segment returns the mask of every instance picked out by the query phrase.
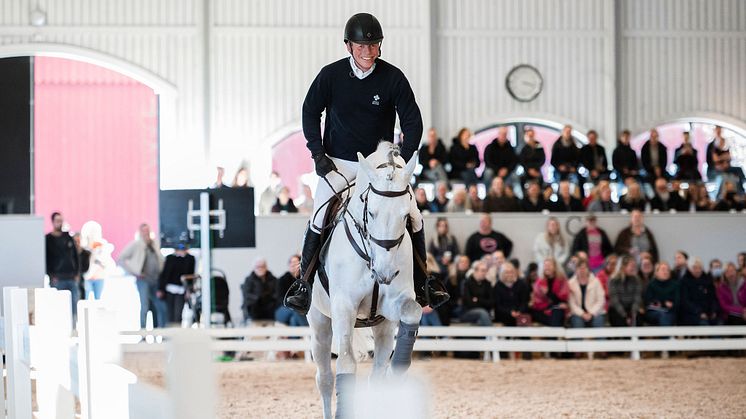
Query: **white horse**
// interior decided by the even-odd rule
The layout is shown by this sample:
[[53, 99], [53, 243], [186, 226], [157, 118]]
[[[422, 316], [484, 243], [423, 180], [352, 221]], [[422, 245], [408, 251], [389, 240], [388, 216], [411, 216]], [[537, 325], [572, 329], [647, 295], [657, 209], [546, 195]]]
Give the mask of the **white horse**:
[[[338, 218], [331, 236], [324, 268], [329, 278], [329, 295], [318, 277], [313, 288], [312, 305], [307, 317], [312, 330], [312, 352], [317, 368], [316, 382], [322, 398], [324, 418], [331, 418], [331, 399], [335, 380], [331, 367], [331, 353], [332, 337], [337, 339], [339, 350], [336, 366], [337, 400], [336, 418], [353, 416], [350, 396], [355, 381], [356, 361], [353, 351], [352, 340], [356, 320], [371, 316], [374, 282], [379, 284], [377, 312], [386, 319], [372, 327], [374, 339], [374, 362], [371, 377], [383, 377], [389, 369], [395, 374], [405, 373], [411, 362], [412, 350], [422, 312], [420, 305], [416, 302], [413, 284], [413, 250], [411, 240], [406, 230], [413, 194], [409, 183], [417, 161], [416, 154], [406, 164], [394, 145], [383, 141], [367, 159], [358, 153], [359, 166], [355, 188], [345, 212]], [[398, 326], [396, 345], [394, 350], [394, 334]]]

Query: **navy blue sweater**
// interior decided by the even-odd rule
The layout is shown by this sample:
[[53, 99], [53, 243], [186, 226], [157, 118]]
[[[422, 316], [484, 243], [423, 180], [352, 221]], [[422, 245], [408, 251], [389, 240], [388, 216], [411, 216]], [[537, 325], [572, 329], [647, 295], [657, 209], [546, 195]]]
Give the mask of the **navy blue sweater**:
[[[324, 152], [330, 156], [350, 161], [357, 161], [357, 151], [366, 156], [374, 152], [380, 140], [393, 141], [395, 120], [398, 112], [404, 139], [401, 149], [401, 156], [407, 161], [417, 149], [421, 139], [423, 128], [421, 114], [415, 100], [414, 94], [404, 74], [396, 67], [380, 59], [376, 59], [376, 67], [370, 75], [361, 80], [353, 75], [348, 57], [324, 66], [311, 85], [304, 101], [302, 112], [303, 131], [307, 141], [307, 146], [313, 155]], [[321, 114], [326, 109], [323, 139], [321, 133], [320, 122]]]

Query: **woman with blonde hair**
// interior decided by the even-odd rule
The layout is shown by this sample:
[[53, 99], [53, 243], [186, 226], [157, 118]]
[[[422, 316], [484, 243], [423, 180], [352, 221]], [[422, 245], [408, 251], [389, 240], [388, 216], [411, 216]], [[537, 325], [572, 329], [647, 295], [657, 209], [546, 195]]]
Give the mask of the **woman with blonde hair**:
[[568, 281], [565, 276], [556, 260], [552, 258], [548, 258], [543, 261], [543, 273], [535, 282], [532, 290], [530, 307], [532, 311], [532, 318], [536, 321], [548, 326], [557, 327], [562, 327], [564, 323], [566, 311], [569, 308], [567, 303], [569, 295]]
[[570, 245], [561, 232], [559, 220], [553, 216], [548, 218], [546, 224], [544, 232], [538, 234], [535, 239], [533, 248], [534, 258], [539, 267], [539, 276], [543, 275], [543, 270], [544, 260], [551, 258], [562, 264], [568, 258]]
[[629, 180], [627, 188], [627, 193], [620, 198], [619, 203], [621, 209], [631, 211], [636, 209], [642, 211], [646, 211], [647, 200], [642, 192], [640, 184], [633, 180]]

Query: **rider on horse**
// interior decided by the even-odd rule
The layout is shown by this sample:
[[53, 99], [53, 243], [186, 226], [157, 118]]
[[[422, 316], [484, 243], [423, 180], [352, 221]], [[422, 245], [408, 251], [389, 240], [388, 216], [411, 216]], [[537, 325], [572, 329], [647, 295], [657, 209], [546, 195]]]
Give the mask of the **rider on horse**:
[[[367, 13], [359, 13], [352, 16], [345, 25], [344, 40], [350, 57], [332, 63], [322, 68], [310, 87], [303, 105], [302, 115], [303, 131], [313, 158], [317, 175], [322, 178], [317, 187], [312, 215], [304, 237], [300, 277], [287, 292], [284, 305], [306, 315], [311, 305], [310, 286], [315, 275], [315, 266], [311, 266], [320, 249], [322, 232], [329, 201], [353, 180], [357, 172], [357, 151], [366, 156], [375, 151], [379, 141], [393, 141], [395, 120], [398, 113], [404, 138], [400, 154], [407, 162], [418, 148], [423, 129], [421, 115], [408, 80], [398, 68], [380, 59], [383, 36], [382, 27], [375, 17]], [[426, 256], [423, 219], [413, 200], [410, 215], [410, 230], [414, 251], [414, 286], [419, 304], [436, 307], [447, 301], [449, 296], [442, 284], [436, 280], [431, 281], [423, 269]], [[320, 117], [326, 111], [324, 135], [321, 134]]]

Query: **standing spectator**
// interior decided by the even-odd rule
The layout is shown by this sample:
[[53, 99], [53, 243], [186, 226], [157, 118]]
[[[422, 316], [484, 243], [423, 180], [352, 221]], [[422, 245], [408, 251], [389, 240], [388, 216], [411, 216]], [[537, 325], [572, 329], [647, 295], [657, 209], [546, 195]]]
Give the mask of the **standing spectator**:
[[165, 258], [164, 266], [159, 278], [159, 289], [160, 295], [165, 295], [166, 311], [166, 321], [170, 323], [175, 323], [180, 324], [182, 320], [182, 313], [185, 302], [185, 294], [186, 290], [182, 281], [182, 277], [194, 276], [196, 265], [196, 261], [193, 255], [189, 254], [187, 244], [183, 243], [179, 243], [176, 247], [173, 254], [169, 255]]
[[479, 196], [478, 189], [476, 185], [470, 185], [468, 188], [467, 204], [471, 211], [475, 213], [479, 213], [484, 212], [484, 205], [483, 201]]
[[430, 211], [433, 213], [441, 213], [446, 212], [446, 208], [450, 200], [446, 196], [448, 192], [448, 186], [446, 182], [442, 181], [436, 184], [436, 191], [435, 195], [433, 199], [429, 204]]
[[531, 298], [531, 307], [533, 320], [548, 326], [557, 327], [562, 327], [564, 323], [566, 311], [568, 308], [567, 302], [569, 295], [568, 281], [559, 270], [558, 265], [556, 260], [549, 258], [543, 261], [543, 274], [536, 281], [533, 286]]
[[151, 307], [154, 312], [154, 322], [157, 327], [165, 327], [167, 314], [164, 300], [165, 296], [158, 287], [160, 274], [164, 264], [164, 260], [161, 254], [159, 244], [153, 239], [153, 235], [148, 224], [144, 223], [139, 226], [137, 238], [125, 247], [119, 257], [119, 264], [129, 274], [136, 277], [136, 284], [140, 299], [140, 326], [145, 329], [147, 313]]
[[634, 210], [645, 211], [647, 206], [647, 200], [641, 189], [640, 184], [631, 178], [627, 183], [627, 193], [619, 198], [619, 204], [620, 208], [630, 212]]
[[650, 252], [653, 262], [657, 262], [659, 253], [654, 236], [644, 224], [644, 218], [642, 212], [638, 210], [633, 210], [630, 215], [630, 226], [622, 230], [619, 234], [616, 241], [615, 248], [616, 253], [622, 255], [627, 254], [631, 255], [638, 261], [642, 252]]
[[676, 150], [674, 162], [677, 166], [676, 179], [690, 181], [690, 182], [701, 181], [701, 175], [698, 169], [698, 162], [697, 151], [689, 141], [689, 132], [683, 132], [684, 143]]
[[504, 126], [499, 127], [497, 137], [491, 143], [487, 145], [484, 151], [484, 162], [486, 167], [483, 176], [487, 182], [493, 177], [501, 177], [508, 185], [512, 185], [512, 175], [518, 161], [518, 159], [514, 149], [508, 138], [508, 128]]
[[673, 326], [676, 321], [676, 314], [679, 307], [679, 282], [671, 279], [671, 272], [668, 263], [664, 262], [659, 262], [655, 267], [655, 274], [653, 279], [648, 285], [645, 291], [644, 297], [645, 311], [645, 319], [647, 323], [656, 326]]
[[467, 191], [464, 189], [458, 189], [453, 191], [451, 199], [446, 206], [446, 212], [453, 213], [463, 213], [468, 211], [472, 211], [469, 200], [468, 201]]
[[629, 178], [633, 178], [637, 179], [639, 177], [640, 167], [637, 155], [630, 145], [630, 130], [624, 130], [620, 136], [615, 149], [612, 155], [612, 163], [619, 182], [624, 182]]
[[548, 217], [545, 227], [545, 231], [538, 234], [535, 238], [533, 246], [534, 259], [539, 267], [538, 275], [543, 276], [543, 270], [544, 260], [551, 258], [562, 264], [569, 257], [569, 244], [562, 232], [558, 219], [555, 217]]
[[214, 189], [218, 189], [226, 186], [224, 184], [225, 169], [222, 167], [218, 166], [216, 169], [216, 180], [214, 184], [213, 184], [211, 188]]
[[651, 201], [650, 200], [651, 209], [663, 212], [674, 211], [685, 211], [688, 209], [688, 205], [677, 193], [669, 191], [667, 181], [661, 177], [655, 180], [654, 192], [655, 190], [655, 195]]
[[573, 240], [571, 251], [572, 255], [578, 252], [585, 252], [588, 256], [588, 264], [591, 271], [596, 272], [602, 268], [606, 256], [612, 253], [612, 246], [607, 234], [604, 230], [597, 226], [597, 218], [592, 212], [586, 216], [586, 222], [584, 227], [576, 235]]
[[590, 179], [593, 183], [597, 183], [600, 180], [608, 179], [609, 170], [608, 169], [608, 161], [606, 155], [605, 148], [601, 145], [597, 143], [598, 135], [595, 130], [591, 130], [587, 133], [588, 143], [581, 148], [580, 153], [580, 164], [588, 170]]
[[681, 282], [681, 308], [680, 310], [681, 324], [693, 326], [702, 325], [716, 325], [718, 322], [718, 314], [719, 308], [715, 288], [711, 276], [704, 272], [703, 264], [700, 258], [694, 258], [692, 262], [688, 273]]
[[509, 257], [512, 251], [513, 243], [507, 236], [492, 229], [492, 220], [489, 214], [483, 213], [480, 217], [478, 231], [472, 234], [468, 239], [465, 248], [465, 254], [473, 261], [480, 260], [482, 256], [491, 254], [497, 250], [502, 251], [504, 255]]
[[314, 205], [314, 201], [312, 196], [312, 192], [309, 186], [305, 184], [301, 184], [302, 195], [294, 201], [294, 204], [298, 210], [299, 213], [309, 215], [312, 213]]
[[90, 270], [91, 251], [82, 246], [81, 241], [81, 233], [75, 233], [72, 237], [74, 242], [78, 258], [79, 271], [77, 276], [79, 277], [78, 286], [79, 298], [87, 299], [87, 295], [84, 284], [85, 275]]
[[465, 183], [467, 187], [474, 185], [478, 182], [479, 178], [475, 170], [480, 164], [479, 154], [476, 146], [469, 143], [472, 136], [470, 130], [466, 128], [462, 128], [459, 132], [457, 136], [453, 141], [450, 149], [448, 158], [451, 165], [451, 179], [461, 179]]
[[458, 242], [455, 237], [450, 233], [448, 220], [444, 217], [438, 217], [436, 221], [436, 236], [431, 239], [428, 246], [428, 252], [432, 254], [441, 269], [439, 270], [443, 273], [447, 272], [449, 265], [454, 262], [454, 257], [460, 253]]
[[540, 186], [543, 182], [543, 178], [541, 170], [546, 160], [545, 152], [540, 143], [536, 140], [533, 128], [529, 127], [525, 129], [524, 138], [525, 144], [521, 150], [518, 160], [525, 171], [521, 178], [521, 183], [524, 184], [528, 181], [537, 182]]
[[298, 211], [289, 195], [289, 189], [284, 186], [280, 189], [276, 201], [271, 210], [272, 213], [297, 213]]
[[82, 248], [89, 250], [86, 266], [81, 265], [82, 277], [84, 285], [83, 298], [89, 298], [93, 292], [93, 299], [100, 299], [102, 294], [105, 279], [113, 274], [116, 268], [116, 263], [112, 257], [114, 246], [105, 239], [104, 239], [101, 225], [94, 221], [87, 221], [81, 229], [80, 238], [80, 244]]
[[281, 178], [278, 172], [272, 171], [270, 175], [268, 187], [261, 193], [259, 201], [259, 215], [267, 215], [271, 213], [281, 189], [283, 187]]
[[501, 177], [497, 176], [492, 180], [490, 189], [484, 201], [484, 212], [515, 212], [520, 211], [520, 202], [514, 197], [511, 189], [505, 186], [505, 180]]
[[571, 177], [576, 177], [576, 183], [581, 186], [583, 182], [577, 172], [580, 160], [580, 152], [572, 135], [572, 126], [566, 124], [562, 130], [561, 136], [557, 139], [552, 148], [551, 163], [555, 170], [555, 181], [566, 180], [572, 180]]
[[569, 293], [570, 323], [573, 328], [594, 327], [603, 327], [605, 320], [605, 309], [606, 303], [605, 292], [601, 283], [590, 271], [586, 260], [580, 259], [577, 264], [575, 274], [568, 282]]
[[571, 194], [570, 187], [570, 182], [566, 180], [559, 181], [557, 201], [548, 205], [551, 212], [581, 212], [585, 210], [580, 200]]
[[698, 152], [697, 151], [692, 144], [690, 140], [690, 133], [687, 131], [682, 131], [682, 145], [678, 147], [675, 151], [674, 157], [676, 158], [681, 155], [684, 151], [687, 145], [691, 146], [690, 147], [693, 151], [694, 156], [697, 156]]
[[250, 179], [248, 168], [242, 165], [237, 171], [234, 177], [232, 187], [235, 188], [248, 188], [252, 186]]
[[547, 208], [547, 204], [544, 199], [538, 182], [533, 180], [528, 182], [528, 184], [525, 195], [521, 202], [521, 209], [525, 212], [541, 212]]
[[491, 288], [490, 284], [486, 279], [487, 267], [481, 260], [474, 263], [472, 274], [466, 279], [463, 289], [463, 308], [464, 312], [461, 316], [461, 321], [467, 323], [474, 323], [480, 326], [492, 326], [491, 317], [489, 313], [493, 305]]
[[45, 248], [46, 270], [50, 282], [50, 286], [59, 290], [67, 290], [71, 293], [73, 321], [75, 321], [77, 310], [77, 302], [79, 298], [80, 262], [77, 250], [73, 239], [68, 232], [62, 230], [64, 219], [61, 213], [55, 211], [51, 216], [53, 230], [45, 236]]
[[524, 319], [529, 313], [528, 305], [530, 294], [530, 290], [528, 284], [524, 281], [518, 278], [518, 272], [514, 265], [510, 262], [505, 262], [501, 267], [499, 274], [499, 279], [496, 283], [493, 289], [494, 294], [493, 298], [494, 302], [495, 320], [505, 326], [516, 326], [518, 321], [523, 317]]
[[746, 288], [744, 278], [739, 277], [735, 264], [727, 263], [723, 276], [723, 280], [717, 287], [717, 298], [722, 311], [723, 320], [726, 325], [746, 325]]
[[688, 274], [689, 268], [688, 270], [689, 257], [687, 253], [682, 250], [678, 250], [674, 256], [674, 263], [672, 277], [677, 281], [681, 280]]
[[273, 274], [268, 270], [266, 259], [260, 258], [255, 262], [253, 271], [245, 280], [242, 286], [243, 300], [242, 308], [245, 322], [249, 322], [255, 320], [273, 320], [275, 310], [278, 304], [276, 300], [275, 288], [277, 284], [277, 280]]
[[306, 318], [295, 311], [279, 303], [283, 301], [285, 295], [292, 284], [299, 275], [300, 271], [300, 255], [294, 254], [288, 259], [288, 271], [284, 273], [281, 277], [277, 279], [277, 283], [275, 289], [275, 300], [278, 304], [274, 314], [275, 321], [289, 326], [309, 326]]
[[638, 272], [636, 260], [631, 256], [627, 255], [622, 257], [620, 271], [613, 277], [609, 283], [609, 319], [611, 326], [615, 327], [636, 326], [637, 322], [637, 316], [642, 304], [642, 287], [640, 279], [637, 275]]
[[641, 159], [642, 165], [646, 172], [647, 182], [652, 183], [655, 179], [660, 178], [668, 179], [668, 173], [665, 171], [668, 164], [667, 149], [659, 140], [657, 129], [651, 129], [648, 141], [643, 146], [641, 152]]
[[720, 171], [717, 167], [717, 164], [724, 158], [730, 158], [729, 155], [730, 150], [727, 141], [722, 135], [722, 128], [719, 126], [715, 126], [713, 139], [708, 144], [706, 152], [707, 172], [708, 181], [714, 181]]
[[418, 156], [419, 163], [422, 165], [421, 179], [433, 182], [447, 182], [448, 178], [444, 167], [447, 160], [447, 154], [444, 144], [438, 136], [435, 128], [429, 128], [427, 135], [427, 143], [420, 148]]
[[617, 212], [621, 209], [618, 204], [612, 200], [611, 195], [611, 189], [607, 182], [602, 185], [599, 185], [599, 195], [598, 199], [594, 200], [590, 203], [588, 207], [588, 211], [593, 212]]

